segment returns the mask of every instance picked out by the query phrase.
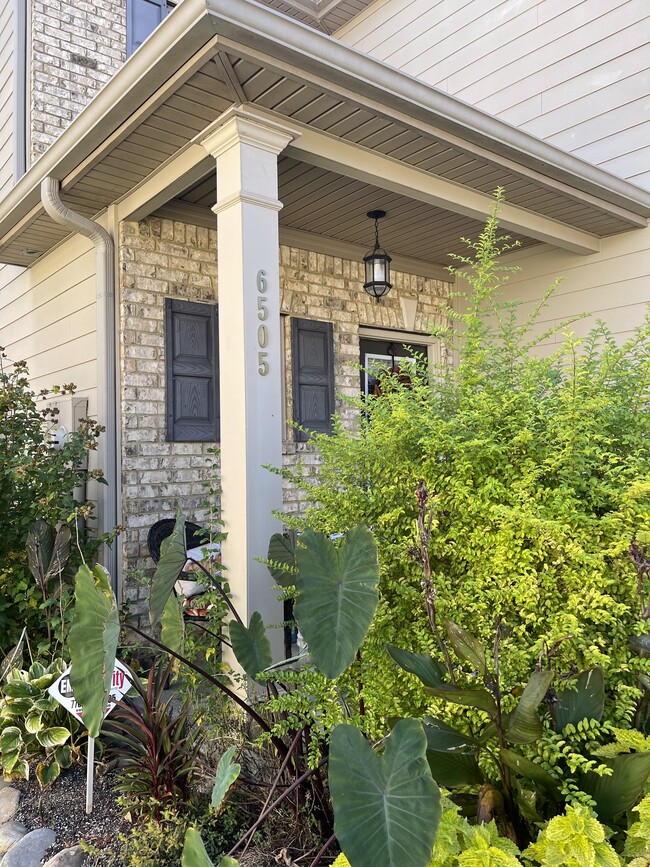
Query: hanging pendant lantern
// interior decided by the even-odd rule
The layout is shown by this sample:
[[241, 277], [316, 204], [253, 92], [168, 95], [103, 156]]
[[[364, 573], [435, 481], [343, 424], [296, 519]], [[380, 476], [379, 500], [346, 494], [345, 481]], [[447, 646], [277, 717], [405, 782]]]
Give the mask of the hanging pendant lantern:
[[379, 210], [372, 210], [366, 215], [375, 221], [375, 244], [373, 250], [364, 256], [365, 274], [365, 281], [363, 285], [366, 292], [378, 302], [385, 295], [389, 292], [392, 287], [390, 280], [390, 267], [391, 257], [380, 247], [378, 229], [378, 221], [386, 216], [386, 212]]

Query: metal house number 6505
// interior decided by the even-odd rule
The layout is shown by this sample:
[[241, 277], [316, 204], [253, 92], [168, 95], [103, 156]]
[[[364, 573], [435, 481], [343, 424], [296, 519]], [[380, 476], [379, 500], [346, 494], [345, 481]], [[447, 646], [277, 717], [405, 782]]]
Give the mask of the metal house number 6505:
[[265, 323], [268, 318], [268, 309], [266, 305], [267, 298], [265, 294], [267, 291], [267, 276], [265, 271], [261, 269], [257, 272], [256, 283], [258, 294], [257, 298], [258, 318], [261, 322], [258, 328], [257, 336], [259, 349], [258, 354], [258, 371], [261, 376], [266, 376], [269, 372], [269, 365], [267, 361], [268, 352], [264, 351], [268, 345], [269, 337], [267, 325]]

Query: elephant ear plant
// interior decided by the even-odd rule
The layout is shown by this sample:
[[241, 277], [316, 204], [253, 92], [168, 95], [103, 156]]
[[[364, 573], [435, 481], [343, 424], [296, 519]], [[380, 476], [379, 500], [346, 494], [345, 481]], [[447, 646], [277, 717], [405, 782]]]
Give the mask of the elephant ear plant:
[[[336, 837], [355, 867], [428, 867], [441, 815], [441, 795], [427, 759], [427, 734], [421, 720], [400, 720], [378, 750], [373, 747], [353, 724], [341, 723], [332, 732], [328, 756], [310, 768], [299, 750], [310, 735], [301, 728], [282, 739], [256, 703], [245, 701], [240, 694], [164, 643], [131, 626], [137, 633], [202, 675], [249, 714], [277, 750], [282, 763], [260, 817], [220, 862], [220, 867], [232, 867], [239, 846], [247, 842], [271, 811], [308, 781], [313, 783], [313, 800], [323, 817], [322, 829], [330, 837], [314, 863], [318, 861]], [[337, 678], [354, 664], [375, 613], [378, 599], [379, 564], [373, 535], [360, 525], [346, 533], [338, 544], [324, 535], [305, 530], [295, 546], [295, 617], [309, 648], [313, 665], [327, 678]], [[118, 640], [117, 607], [104, 572], [97, 568], [93, 573], [84, 568], [78, 572], [73, 631], [70, 642], [73, 683], [84, 683], [84, 715], [91, 735], [98, 734], [101, 722], [97, 712], [105, 700], [107, 672], [111, 670]], [[227, 599], [233, 617], [229, 626], [229, 644], [247, 675], [276, 693], [277, 666], [271, 666], [269, 643], [261, 616], [255, 611], [246, 625]], [[150, 611], [152, 627], [162, 620], [167, 607], [174, 604], [172, 587], [186, 557], [183, 541], [184, 519], [179, 515], [172, 537], [165, 547], [152, 582]], [[188, 830], [182, 860], [183, 867], [209, 867], [212, 863], [196, 830]], [[319, 774], [328, 761], [333, 824]], [[284, 773], [288, 780], [281, 794], [270, 803]], [[237, 774], [222, 767], [217, 776], [233, 780]], [[214, 782], [222, 802], [223, 779]], [[206, 573], [206, 578], [214, 582], [220, 580]]]

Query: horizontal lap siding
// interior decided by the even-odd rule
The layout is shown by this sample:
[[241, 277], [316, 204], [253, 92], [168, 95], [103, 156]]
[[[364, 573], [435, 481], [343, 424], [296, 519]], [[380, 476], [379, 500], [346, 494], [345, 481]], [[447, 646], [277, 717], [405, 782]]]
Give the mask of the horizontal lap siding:
[[96, 415], [96, 366], [95, 255], [91, 244], [84, 239], [72, 239], [26, 271], [8, 265], [0, 269], [0, 345], [4, 347], [10, 361], [24, 360], [28, 363], [32, 381], [37, 388], [44, 388], [74, 381], [80, 395], [89, 398], [89, 414]]
[[15, 76], [14, 35], [14, 7], [13, 0], [5, 0], [0, 9], [0, 198], [7, 194], [13, 185], [14, 181], [14, 107], [13, 92]]
[[461, 5], [454, 0], [378, 0], [336, 34], [339, 38], [553, 144], [650, 190], [650, 100], [648, 96], [650, 81], [650, 8], [645, 0], [473, 0]]
[[[650, 229], [644, 229], [603, 240], [601, 253], [586, 257], [542, 247], [519, 252], [511, 257], [512, 263], [520, 266], [521, 272], [510, 277], [505, 297], [510, 300], [523, 300], [520, 316], [529, 315], [540, 298], [556, 277], [563, 277], [562, 281], [539, 319], [535, 333], [539, 334], [568, 319], [588, 313], [588, 317], [572, 323], [569, 327], [577, 336], [583, 337], [598, 319], [602, 319], [620, 342], [630, 336], [631, 332], [643, 322], [650, 300]], [[564, 339], [560, 333], [544, 341], [543, 352], [552, 351]]]

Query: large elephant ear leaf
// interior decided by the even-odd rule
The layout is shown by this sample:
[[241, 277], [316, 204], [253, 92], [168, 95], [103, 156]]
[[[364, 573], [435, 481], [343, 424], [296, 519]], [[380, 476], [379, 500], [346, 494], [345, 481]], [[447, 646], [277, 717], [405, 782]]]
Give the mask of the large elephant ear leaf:
[[525, 744], [532, 743], [540, 738], [542, 734], [542, 724], [536, 709], [544, 698], [554, 676], [554, 671], [534, 671], [523, 691], [518, 703], [510, 715], [505, 735], [507, 741], [517, 744]]
[[294, 577], [296, 561], [296, 555], [297, 533], [293, 529], [284, 534], [275, 533], [270, 539], [267, 557], [267, 566], [274, 581], [282, 587], [294, 584]]
[[75, 606], [68, 641], [71, 660], [71, 685], [77, 700], [83, 708], [83, 721], [91, 737], [97, 737], [104, 717], [114, 666], [120, 626], [117, 605], [110, 583], [110, 577], [102, 566], [96, 565], [92, 571], [83, 564], [78, 570], [75, 581]]
[[183, 653], [185, 640], [185, 623], [183, 615], [183, 607], [182, 600], [174, 594], [170, 594], [164, 607], [161, 622], [161, 639], [164, 644], [174, 652]]
[[350, 863], [356, 867], [423, 867], [429, 865], [441, 815], [441, 797], [439, 788], [433, 780], [426, 756], [427, 742], [421, 722], [411, 719], [399, 720], [388, 739], [382, 755], [377, 755], [358, 729], [350, 725], [340, 724], [333, 730], [330, 748], [329, 781], [335, 819], [334, 832]]
[[571, 687], [557, 693], [556, 702], [553, 707], [555, 722], [557, 731], [561, 731], [569, 724], [577, 725], [577, 723], [586, 718], [600, 721], [604, 712], [605, 689], [603, 670], [599, 666], [581, 673], [576, 680], [571, 682]]
[[297, 571], [295, 581], [297, 594], [294, 609], [294, 615], [317, 668], [328, 678], [336, 678], [352, 663], [367, 633], [378, 603], [379, 569], [377, 547], [370, 531], [361, 525], [347, 533], [339, 549], [326, 535], [307, 530], [303, 533], [296, 553]]
[[161, 556], [152, 580], [149, 603], [150, 611], [150, 622], [153, 627], [160, 622], [168, 599], [173, 589], [175, 583], [186, 562], [187, 558], [185, 539], [185, 519], [179, 512], [171, 535], [163, 541], [161, 548]]
[[213, 863], [210, 859], [208, 855], [199, 832], [194, 828], [189, 827], [186, 832], [183, 850], [181, 858], [181, 867], [214, 867]]
[[640, 797], [650, 774], [650, 752], [623, 754], [610, 759], [601, 760], [613, 770], [611, 776], [601, 776], [593, 772], [589, 772], [581, 776], [578, 781], [579, 788], [591, 796], [595, 802], [595, 810], [600, 820], [605, 823], [631, 809]]
[[230, 638], [236, 659], [250, 678], [256, 680], [261, 673], [271, 666], [273, 661], [270, 642], [267, 636], [263, 620], [259, 612], [253, 612], [248, 628], [238, 621], [232, 620], [229, 625]]

